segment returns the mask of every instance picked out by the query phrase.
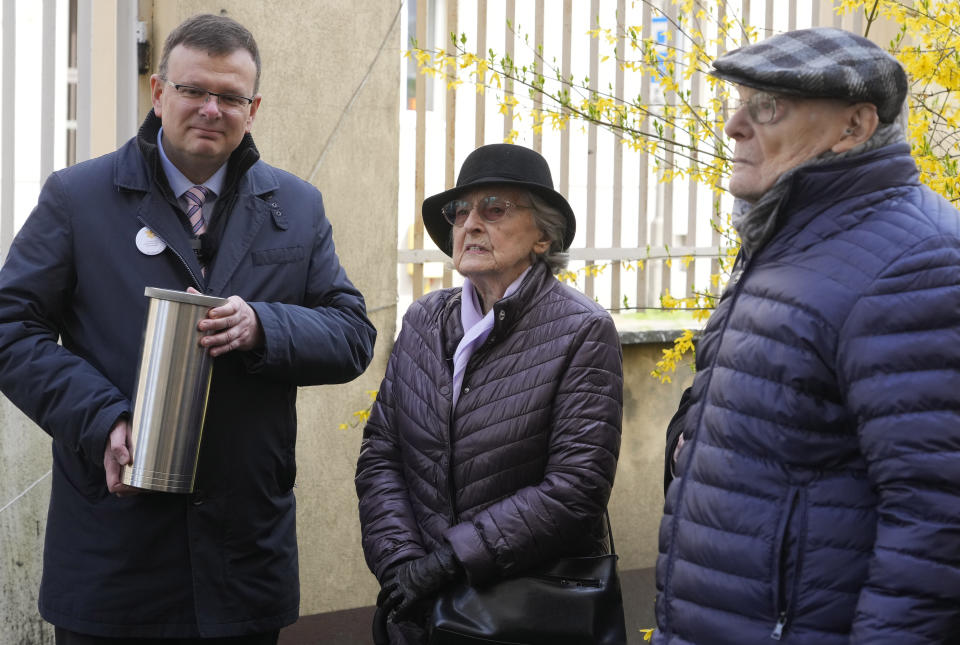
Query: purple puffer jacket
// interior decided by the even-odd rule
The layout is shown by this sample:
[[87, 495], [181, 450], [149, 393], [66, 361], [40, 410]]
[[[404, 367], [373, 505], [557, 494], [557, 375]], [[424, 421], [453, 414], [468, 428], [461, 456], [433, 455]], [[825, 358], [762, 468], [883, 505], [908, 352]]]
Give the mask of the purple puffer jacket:
[[452, 356], [462, 336], [459, 288], [434, 292], [414, 303], [406, 313], [364, 435], [356, 477], [363, 545], [368, 566], [382, 583], [386, 572], [401, 562], [425, 555], [447, 539], [473, 583], [513, 573], [557, 556], [605, 553], [604, 511], [611, 491], [619, 452], [622, 406], [621, 352], [616, 328], [607, 312], [580, 293], [556, 281], [544, 263], [536, 263], [516, 293], [494, 304], [495, 324], [486, 342], [470, 358], [456, 408], [452, 408]]

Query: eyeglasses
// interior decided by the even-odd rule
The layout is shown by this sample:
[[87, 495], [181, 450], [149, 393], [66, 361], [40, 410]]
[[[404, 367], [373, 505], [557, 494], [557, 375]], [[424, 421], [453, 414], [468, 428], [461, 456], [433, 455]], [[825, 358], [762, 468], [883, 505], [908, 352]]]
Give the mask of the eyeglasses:
[[478, 200], [474, 203], [463, 200], [454, 200], [444, 205], [441, 210], [444, 218], [453, 226], [462, 228], [474, 207], [485, 222], [492, 223], [497, 222], [507, 215], [509, 210], [514, 207], [521, 208], [532, 208], [532, 206], [518, 204], [501, 198], [497, 196], [488, 196]]
[[775, 95], [765, 92], [756, 92], [750, 98], [745, 101], [741, 101], [735, 105], [734, 113], [746, 105], [751, 121], [758, 125], [764, 125], [773, 122], [777, 116], [777, 101], [783, 99], [779, 99]]
[[175, 83], [166, 79], [161, 79], [165, 82], [174, 87], [180, 97], [186, 101], [198, 104], [205, 104], [212, 97], [216, 97], [218, 105], [221, 111], [230, 112], [239, 112], [253, 103], [254, 98], [239, 95], [213, 92], [202, 88], [184, 84]]

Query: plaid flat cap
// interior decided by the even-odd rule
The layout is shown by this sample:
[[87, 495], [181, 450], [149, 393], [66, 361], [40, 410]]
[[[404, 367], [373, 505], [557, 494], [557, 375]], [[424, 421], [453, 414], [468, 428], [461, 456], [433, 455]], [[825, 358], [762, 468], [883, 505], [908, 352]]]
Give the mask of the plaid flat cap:
[[876, 105], [880, 122], [891, 123], [897, 118], [907, 93], [907, 76], [896, 59], [870, 40], [837, 28], [812, 28], [787, 32], [724, 54], [714, 61], [712, 75], [721, 79], [760, 90], [812, 98], [836, 98]]

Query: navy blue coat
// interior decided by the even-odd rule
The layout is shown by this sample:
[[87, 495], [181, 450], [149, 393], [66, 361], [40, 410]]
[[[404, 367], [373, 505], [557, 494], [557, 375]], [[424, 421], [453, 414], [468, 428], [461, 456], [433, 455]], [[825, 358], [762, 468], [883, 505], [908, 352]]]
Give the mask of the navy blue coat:
[[904, 143], [796, 173], [782, 207], [782, 228], [753, 258], [741, 258], [697, 348], [697, 373], [681, 423], [686, 440], [667, 497], [660, 533], [656, 644], [719, 645], [772, 642], [825, 645], [912, 645], [955, 642], [960, 635], [960, 216], [949, 203], [918, 183], [916, 168]]
[[[44, 619], [76, 632], [115, 637], [216, 637], [275, 630], [297, 619], [299, 596], [294, 494], [297, 386], [349, 381], [363, 371], [371, 358], [376, 332], [366, 317], [364, 303], [339, 264], [319, 191], [302, 180], [261, 162], [248, 134], [230, 161], [244, 170], [217, 203], [227, 225], [205, 282], [167, 184], [155, 177], [157, 119], [150, 114], [139, 135], [115, 152], [53, 174], [45, 184], [37, 206], [16, 237], [0, 276], [0, 390], [53, 438], [53, 476], [39, 604]], [[215, 296], [239, 295], [255, 309], [264, 330], [265, 348], [255, 353], [233, 352], [216, 359], [194, 495], [149, 493], [121, 499], [107, 493], [102, 465], [106, 438], [117, 417], [129, 413], [147, 304], [145, 286], [184, 290], [188, 285]], [[134, 242], [139, 230], [146, 225], [168, 245], [158, 256], [141, 253]]]

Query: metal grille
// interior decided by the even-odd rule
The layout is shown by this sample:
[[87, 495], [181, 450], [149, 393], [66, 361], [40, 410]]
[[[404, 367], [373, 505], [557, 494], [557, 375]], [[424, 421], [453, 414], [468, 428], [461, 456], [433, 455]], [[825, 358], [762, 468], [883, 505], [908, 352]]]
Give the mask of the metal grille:
[[[424, 236], [419, 210], [424, 197], [455, 185], [455, 173], [468, 153], [480, 145], [503, 141], [516, 129], [516, 142], [541, 152], [550, 163], [557, 189], [567, 197], [578, 216], [578, 231], [570, 255], [577, 286], [611, 310], [656, 307], [665, 290], [678, 297], [715, 289], [709, 277], [717, 272], [722, 240], [714, 225], [729, 212], [732, 200], [726, 195], [716, 198], [708, 188], [686, 180], [662, 181], [651, 156], [626, 148], [605, 128], [572, 120], [566, 129], [536, 131], [523, 105], [539, 108], [539, 95], [529, 100], [527, 87], [515, 87], [505, 80], [480, 95], [472, 82], [448, 87], [451, 77], [428, 80], [420, 73], [415, 80], [416, 93], [401, 116], [400, 237], [398, 253], [400, 310], [427, 291], [460, 282], [445, 256]], [[465, 35], [465, 49], [485, 58], [490, 49], [551, 78], [544, 65], [555, 67], [562, 77], [616, 97], [639, 97], [644, 104], [677, 101], [677, 97], [656, 87], [648, 75], [623, 71], [614, 52], [628, 53], [624, 27], [641, 25], [643, 39], [655, 38], [666, 48], [683, 42], [684, 34], [676, 32], [677, 5], [667, 0], [636, 1], [626, 0], [417, 0], [408, 7], [417, 45], [454, 51], [449, 34]], [[814, 0], [718, 2], [720, 14], [701, 20], [689, 15], [683, 23], [702, 31], [705, 39], [717, 39], [716, 20], [729, 15], [755, 30], [754, 40], [782, 31], [826, 23], [862, 32], [862, 16], [840, 19], [833, 11], [833, 2]], [[688, 78], [675, 75], [685, 99], [696, 104], [717, 92], [699, 71]], [[664, 166], [687, 164], [687, 153], [668, 148], [661, 153]], [[711, 56], [739, 46], [746, 36], [745, 30], [712, 47]], [[587, 34], [588, 30], [600, 28], [617, 35], [615, 45]], [[519, 106], [502, 106], [503, 98], [513, 96], [522, 101]], [[415, 140], [415, 155], [406, 154], [404, 144]]]

